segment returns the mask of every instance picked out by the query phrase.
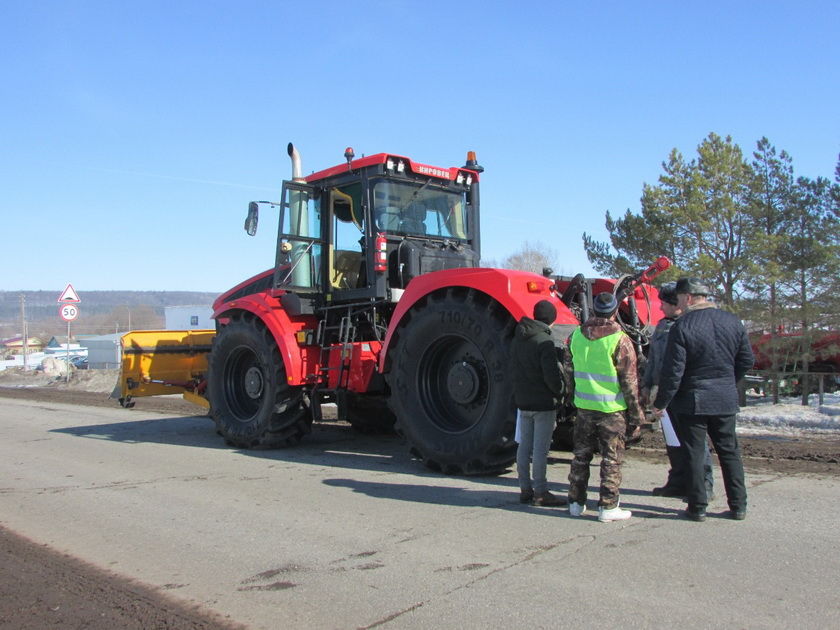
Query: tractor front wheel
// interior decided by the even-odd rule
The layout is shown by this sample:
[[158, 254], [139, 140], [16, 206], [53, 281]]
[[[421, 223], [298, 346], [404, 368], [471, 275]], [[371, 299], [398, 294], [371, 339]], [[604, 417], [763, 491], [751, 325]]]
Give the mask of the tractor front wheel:
[[449, 474], [476, 474], [499, 473], [514, 461], [516, 445], [513, 441], [515, 417], [511, 379], [508, 372], [509, 350], [515, 323], [509, 313], [488, 295], [473, 290], [450, 288], [426, 297], [415, 305], [400, 324], [387, 377], [391, 392], [389, 403], [396, 416], [396, 430], [409, 441], [412, 452], [431, 468]]

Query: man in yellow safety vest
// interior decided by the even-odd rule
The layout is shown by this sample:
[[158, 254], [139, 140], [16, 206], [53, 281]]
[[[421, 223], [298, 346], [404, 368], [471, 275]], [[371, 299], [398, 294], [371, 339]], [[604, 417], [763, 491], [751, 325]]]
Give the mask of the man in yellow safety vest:
[[574, 374], [574, 404], [577, 409], [574, 431], [574, 455], [569, 476], [568, 506], [571, 515], [580, 516], [585, 512], [590, 463], [596, 451], [601, 455], [600, 476], [599, 522], [607, 522], [631, 518], [631, 511], [619, 508], [619, 491], [626, 436], [637, 434], [643, 418], [638, 389], [637, 357], [632, 342], [616, 321], [617, 301], [613, 294], [604, 292], [598, 295], [593, 302], [594, 315], [573, 332], [569, 339], [565, 359], [568, 373]]

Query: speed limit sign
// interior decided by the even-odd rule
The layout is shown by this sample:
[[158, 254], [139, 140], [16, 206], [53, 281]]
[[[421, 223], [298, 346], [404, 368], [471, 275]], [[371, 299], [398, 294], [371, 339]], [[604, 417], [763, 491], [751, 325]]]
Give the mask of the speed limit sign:
[[79, 314], [79, 308], [73, 304], [64, 304], [60, 306], [59, 311], [60, 317], [65, 321], [69, 322], [76, 319]]

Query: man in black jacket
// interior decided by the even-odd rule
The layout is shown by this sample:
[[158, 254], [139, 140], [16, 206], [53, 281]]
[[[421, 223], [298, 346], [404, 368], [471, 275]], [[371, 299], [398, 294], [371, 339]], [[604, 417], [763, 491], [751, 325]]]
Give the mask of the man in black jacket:
[[678, 413], [678, 435], [685, 444], [690, 471], [687, 518], [697, 521], [705, 520], [708, 501], [703, 476], [703, 451], [707, 433], [711, 439], [719, 459], [731, 517], [742, 521], [746, 515], [747, 499], [742, 461], [735, 431], [735, 419], [739, 408], [736, 384], [753, 365], [754, 359], [745, 329], [736, 315], [718, 309], [707, 298], [711, 291], [698, 278], [682, 278], [677, 283], [678, 306], [685, 312], [671, 327], [660, 376], [659, 390], [653, 405], [655, 414], [669, 406]]
[[534, 306], [534, 319], [523, 316], [516, 328], [511, 346], [511, 370], [513, 377], [515, 403], [519, 410], [519, 421], [520, 433], [517, 454], [517, 470], [520, 488], [520, 503], [533, 503], [542, 506], [564, 506], [566, 501], [548, 491], [546, 474], [548, 453], [556, 421], [558, 404], [564, 392], [564, 383], [550, 326], [556, 320], [557, 310], [551, 302], [542, 299]]
[[[641, 384], [641, 393], [643, 401], [647, 404], [655, 399], [658, 391], [662, 361], [664, 356], [671, 327], [682, 312], [678, 304], [676, 289], [676, 282], [668, 282], [659, 287], [659, 298], [664, 316], [659, 322], [650, 340], [647, 360]], [[686, 498], [689, 478], [688, 460], [685, 447], [676, 436], [676, 412], [672, 409], [661, 415], [660, 422], [666, 443], [666, 453], [671, 467], [665, 485], [653, 489], [651, 493], [655, 496]], [[707, 499], [711, 500], [713, 496], [713, 469], [710, 451], [707, 443], [704, 449], [704, 477], [707, 493]]]

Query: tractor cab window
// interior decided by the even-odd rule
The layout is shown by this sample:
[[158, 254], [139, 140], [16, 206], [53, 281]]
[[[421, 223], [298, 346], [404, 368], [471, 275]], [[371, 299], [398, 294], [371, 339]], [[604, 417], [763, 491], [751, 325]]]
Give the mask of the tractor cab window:
[[466, 194], [435, 187], [430, 183], [406, 183], [383, 180], [375, 183], [373, 190], [374, 209], [373, 214], [377, 229], [383, 232], [413, 236], [423, 236], [468, 240], [469, 228], [466, 198]]
[[321, 284], [319, 273], [322, 256], [323, 241], [321, 213], [321, 199], [311, 187], [290, 182], [284, 182], [280, 227], [278, 236], [277, 257], [275, 268], [275, 285], [314, 291], [320, 290]]
[[361, 202], [361, 184], [357, 183], [334, 188], [328, 190], [330, 209], [331, 226], [334, 246], [331, 250], [329, 272], [329, 283], [333, 289], [356, 289], [364, 284], [363, 264], [365, 252], [362, 245], [364, 241], [364, 214]]

